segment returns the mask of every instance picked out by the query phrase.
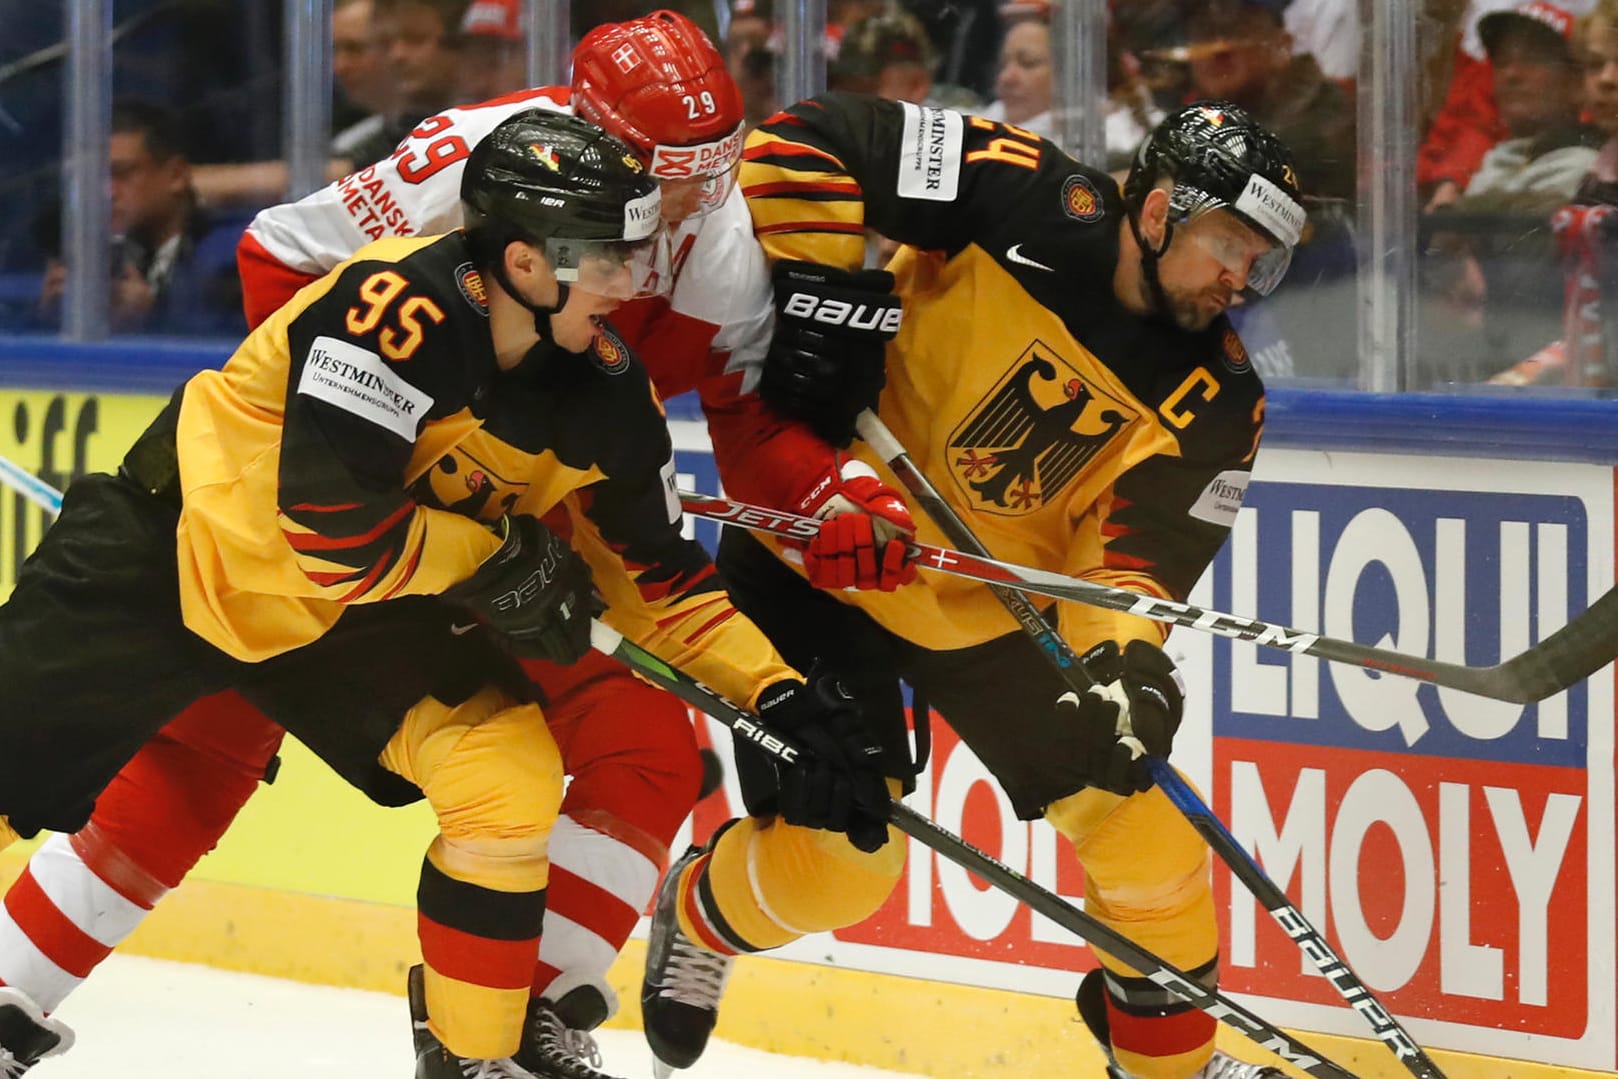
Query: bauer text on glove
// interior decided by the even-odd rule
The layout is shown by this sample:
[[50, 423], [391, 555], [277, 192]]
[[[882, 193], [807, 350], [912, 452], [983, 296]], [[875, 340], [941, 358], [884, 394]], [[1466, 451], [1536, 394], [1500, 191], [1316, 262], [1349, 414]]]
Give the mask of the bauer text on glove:
[[853, 435], [855, 417], [865, 408], [875, 408], [885, 382], [884, 347], [899, 331], [902, 316], [899, 298], [892, 294], [893, 276], [882, 270], [865, 270], [852, 274], [837, 267], [785, 259], [774, 266], [776, 324], [761, 376], [760, 392], [765, 401], [784, 415], [802, 421], [833, 446], [847, 446]]
[[562, 664], [572, 664], [590, 649], [590, 619], [603, 608], [593, 592], [593, 578], [588, 565], [563, 539], [532, 516], [506, 516], [499, 522], [503, 543], [469, 578], [445, 591], [445, 598], [460, 603], [502, 637], [512, 652], [520, 657], [545, 659]]

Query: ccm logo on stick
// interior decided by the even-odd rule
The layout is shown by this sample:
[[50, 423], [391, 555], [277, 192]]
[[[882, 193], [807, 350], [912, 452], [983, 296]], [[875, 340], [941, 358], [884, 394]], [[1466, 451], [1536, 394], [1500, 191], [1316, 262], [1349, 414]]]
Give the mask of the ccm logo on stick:
[[901, 326], [902, 310], [897, 304], [876, 306], [863, 304], [852, 304], [846, 301], [821, 297], [795, 291], [782, 308], [784, 313], [793, 317], [834, 326], [842, 326], [861, 331], [876, 331], [886, 334], [896, 334]]

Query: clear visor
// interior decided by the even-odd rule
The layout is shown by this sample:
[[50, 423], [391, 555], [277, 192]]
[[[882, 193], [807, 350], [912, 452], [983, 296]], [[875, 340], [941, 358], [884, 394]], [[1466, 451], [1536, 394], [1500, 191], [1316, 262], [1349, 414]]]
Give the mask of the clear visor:
[[663, 212], [665, 220], [673, 223], [712, 212], [724, 203], [734, 184], [742, 154], [743, 128], [739, 125], [725, 137], [706, 143], [683, 145], [658, 145], [654, 147], [649, 168], [650, 175], [659, 182], [663, 193]]
[[572, 288], [620, 300], [626, 300], [667, 294], [671, 280], [667, 230], [658, 229], [651, 237], [633, 241], [550, 238], [545, 241], [546, 257], [557, 278]]
[[662, 212], [665, 221], [671, 225], [712, 213], [724, 204], [735, 184], [739, 168], [738, 163], [722, 173], [685, 179], [659, 181], [662, 192]]
[[[1267, 296], [1278, 286], [1290, 266], [1294, 248], [1270, 241], [1232, 215], [1227, 214], [1220, 220], [1207, 220], [1198, 227], [1184, 227], [1182, 233], [1229, 272], [1245, 281], [1245, 291], [1260, 296]], [[1214, 211], [1218, 207], [1209, 207], [1191, 213], [1184, 221], [1185, 226], [1191, 226]]]

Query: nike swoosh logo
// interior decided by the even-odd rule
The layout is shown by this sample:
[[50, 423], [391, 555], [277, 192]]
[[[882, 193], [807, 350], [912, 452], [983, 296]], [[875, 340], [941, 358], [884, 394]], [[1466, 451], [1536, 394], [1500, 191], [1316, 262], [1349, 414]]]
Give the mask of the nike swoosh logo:
[[478, 624], [474, 623], [475, 624], [463, 625], [452, 624], [450, 628], [451, 635], [462, 636], [478, 628]]
[[1006, 257], [1012, 262], [1048, 272], [1054, 272], [1053, 268], [1026, 257], [1020, 253], [1021, 243], [1010, 246], [1006, 252]]

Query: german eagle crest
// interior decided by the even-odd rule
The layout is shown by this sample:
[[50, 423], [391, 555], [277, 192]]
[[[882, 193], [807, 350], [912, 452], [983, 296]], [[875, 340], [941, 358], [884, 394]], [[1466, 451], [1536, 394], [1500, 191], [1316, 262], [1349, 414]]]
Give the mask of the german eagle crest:
[[1054, 499], [1130, 420], [1128, 413], [1107, 407], [1070, 368], [1067, 379], [1059, 382], [1057, 365], [1031, 348], [1023, 362], [990, 393], [954, 433], [949, 444], [949, 462], [957, 482], [977, 496], [982, 511], [1006, 515], [1023, 515], [1037, 511]]

